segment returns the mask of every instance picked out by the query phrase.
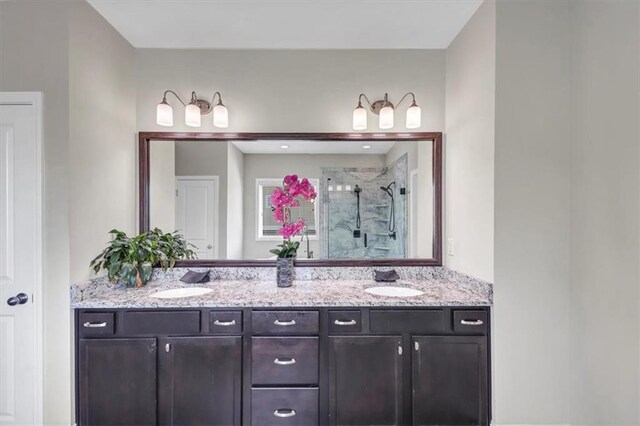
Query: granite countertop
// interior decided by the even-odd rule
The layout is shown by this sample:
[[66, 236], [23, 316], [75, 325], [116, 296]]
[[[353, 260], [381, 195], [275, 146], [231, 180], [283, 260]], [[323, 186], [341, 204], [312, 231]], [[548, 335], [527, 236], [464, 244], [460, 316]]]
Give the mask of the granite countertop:
[[[187, 270], [178, 268], [166, 272], [156, 271], [152, 280], [143, 288], [128, 288], [120, 284], [111, 284], [103, 277], [80, 283], [71, 286], [71, 308], [165, 308], [198, 307], [340, 307], [381, 306], [412, 307], [429, 306], [491, 306], [493, 297], [492, 284], [442, 267], [418, 267], [414, 268], [396, 268], [403, 279], [391, 284], [377, 283], [371, 279], [362, 279], [368, 276], [373, 277], [373, 271], [368, 268], [342, 268], [350, 271], [336, 271], [337, 268], [299, 268], [293, 286], [288, 288], [278, 288], [270, 268], [251, 268], [211, 269], [212, 281], [205, 284], [185, 284], [178, 279]], [[411, 297], [394, 297], [373, 295], [364, 291], [365, 288], [384, 285], [409, 287], [423, 291], [423, 295]], [[169, 299], [161, 299], [150, 296], [157, 291], [186, 287], [206, 287], [214, 291], [200, 296]]]

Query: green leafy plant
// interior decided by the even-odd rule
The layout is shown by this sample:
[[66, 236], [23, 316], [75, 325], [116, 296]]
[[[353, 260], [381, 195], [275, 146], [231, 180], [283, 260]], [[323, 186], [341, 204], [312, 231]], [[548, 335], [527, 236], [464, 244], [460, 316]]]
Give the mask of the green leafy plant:
[[128, 237], [124, 232], [114, 229], [109, 232], [114, 238], [99, 255], [91, 261], [90, 265], [97, 274], [102, 269], [107, 271], [108, 278], [111, 282], [122, 281], [128, 286], [140, 287], [146, 284], [151, 277], [153, 266], [160, 265], [164, 270], [175, 265], [177, 259], [190, 259], [195, 258], [195, 253], [191, 249], [192, 245], [187, 242], [182, 235], [177, 232], [169, 233], [163, 233], [160, 229], [156, 228], [150, 231], [142, 233], [134, 237]]
[[282, 247], [279, 249], [272, 249], [269, 251], [279, 258], [293, 258], [296, 254], [300, 244], [300, 242], [294, 242], [290, 240], [284, 240], [282, 244], [277, 245], [277, 247]]

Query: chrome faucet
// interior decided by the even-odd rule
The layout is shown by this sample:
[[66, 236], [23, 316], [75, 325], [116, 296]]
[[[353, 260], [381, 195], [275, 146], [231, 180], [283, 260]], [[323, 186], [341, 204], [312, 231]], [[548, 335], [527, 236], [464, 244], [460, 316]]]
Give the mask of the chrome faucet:
[[313, 251], [310, 251], [310, 243], [308, 230], [305, 226], [305, 229], [303, 237], [306, 237], [306, 247], [307, 259], [312, 259], [313, 257]]

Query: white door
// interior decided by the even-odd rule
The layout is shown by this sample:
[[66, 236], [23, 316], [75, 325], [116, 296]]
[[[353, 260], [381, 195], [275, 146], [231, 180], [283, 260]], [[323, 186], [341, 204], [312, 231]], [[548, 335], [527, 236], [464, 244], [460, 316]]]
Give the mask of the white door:
[[[0, 425], [32, 425], [42, 423], [42, 386], [40, 298], [41, 266], [41, 175], [42, 171], [40, 141], [40, 98], [38, 94], [26, 94], [21, 98], [16, 94], [0, 93]], [[16, 99], [26, 99], [21, 105]]]
[[178, 176], [176, 180], [176, 220], [177, 228], [184, 236], [187, 241], [195, 246], [194, 250], [200, 259], [214, 259], [218, 257], [217, 231], [218, 225], [218, 176]]

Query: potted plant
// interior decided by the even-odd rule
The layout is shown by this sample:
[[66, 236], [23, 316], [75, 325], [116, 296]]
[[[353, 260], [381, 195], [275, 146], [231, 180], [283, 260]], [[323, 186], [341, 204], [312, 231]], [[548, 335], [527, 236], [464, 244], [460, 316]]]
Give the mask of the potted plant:
[[292, 237], [301, 234], [305, 226], [304, 219], [300, 218], [293, 220], [291, 213], [291, 208], [300, 206], [300, 200], [311, 201], [315, 199], [318, 194], [307, 178], [299, 179], [297, 175], [288, 175], [284, 178], [282, 187], [277, 187], [272, 193], [270, 199], [274, 220], [282, 225], [278, 232], [284, 239], [282, 244], [277, 246], [281, 248], [269, 250], [277, 256], [276, 264], [277, 268], [277, 283], [279, 287], [291, 287], [293, 279], [293, 261], [297, 253], [300, 243], [299, 241], [292, 241]]
[[109, 281], [114, 282], [121, 281], [130, 287], [142, 287], [148, 282], [152, 274], [153, 266], [160, 265], [164, 270], [175, 265], [176, 260], [195, 258], [195, 253], [179, 232], [163, 233], [160, 229], [156, 228], [131, 238], [121, 231], [114, 229], [109, 232], [114, 238], [99, 255], [91, 261], [90, 265], [97, 274], [102, 269], [107, 271]]

